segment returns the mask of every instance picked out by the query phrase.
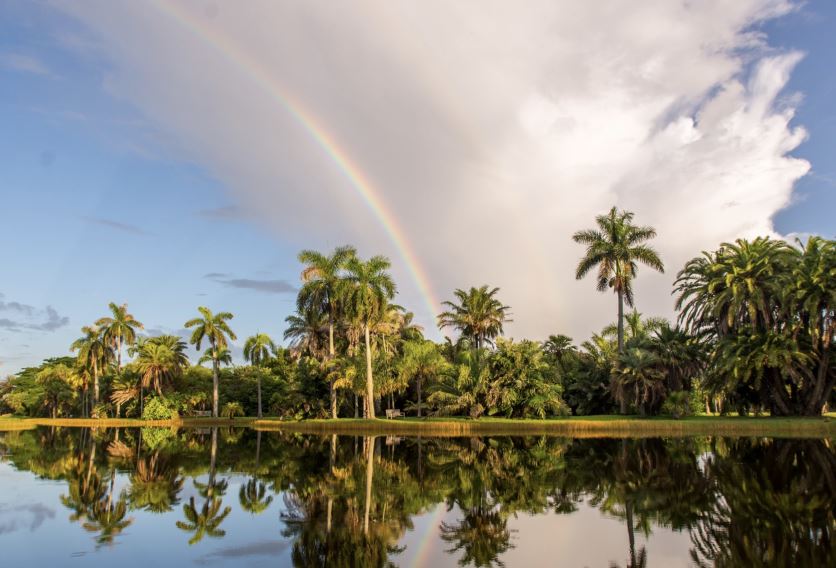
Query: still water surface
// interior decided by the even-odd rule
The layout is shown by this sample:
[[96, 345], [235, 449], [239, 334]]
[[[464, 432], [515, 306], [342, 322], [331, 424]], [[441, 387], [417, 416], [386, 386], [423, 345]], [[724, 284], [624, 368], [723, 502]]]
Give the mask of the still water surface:
[[570, 439], [553, 437], [413, 438], [296, 435], [240, 429], [41, 429], [0, 434], [0, 553], [2, 566], [334, 566], [619, 566], [836, 566], [836, 454], [832, 441], [729, 438]]

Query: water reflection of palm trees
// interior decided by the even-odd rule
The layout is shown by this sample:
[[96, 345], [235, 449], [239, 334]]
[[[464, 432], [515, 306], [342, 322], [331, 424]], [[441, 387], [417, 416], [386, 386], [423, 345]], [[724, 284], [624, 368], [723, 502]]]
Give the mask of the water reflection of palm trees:
[[189, 542], [189, 546], [198, 543], [205, 537], [218, 538], [224, 537], [226, 533], [220, 526], [232, 510], [229, 506], [222, 509], [223, 505], [222, 499], [228, 487], [228, 480], [217, 480], [216, 475], [217, 454], [218, 446], [218, 428], [212, 427], [211, 432], [210, 461], [208, 479], [205, 484], [194, 479], [193, 485], [204, 501], [200, 509], [196, 507], [195, 497], [190, 497], [189, 502], [183, 506], [183, 513], [186, 521], [176, 521], [176, 527], [184, 531], [194, 533]]
[[[224, 504], [230, 487], [225, 472], [247, 472], [234, 507], [252, 514], [264, 513], [276, 499], [282, 499], [282, 537], [291, 540], [291, 561], [298, 566], [386, 566], [399, 561], [415, 517], [436, 510], [441, 502], [447, 511], [436, 545], [462, 566], [501, 566], [513, 547], [515, 515], [571, 514], [584, 503], [622, 522], [623, 551], [613, 565], [636, 567], [654, 563], [654, 533], [660, 527], [690, 533], [692, 561], [699, 566], [825, 566], [836, 554], [836, 451], [823, 440], [710, 439], [576, 440], [556, 438], [492, 438], [404, 439], [384, 445], [384, 438], [322, 437], [246, 431], [182, 430], [161, 435], [124, 428], [116, 441], [115, 431], [88, 431], [54, 428], [0, 437], [0, 448], [17, 469], [28, 469], [43, 477], [64, 480], [67, 487], [60, 497], [71, 521], [92, 532], [99, 546], [125, 540], [129, 522], [142, 523], [148, 513], [179, 515], [169, 521], [188, 533], [190, 543], [231, 533], [231, 507]], [[181, 502], [183, 489], [189, 479], [195, 496]], [[635, 531], [647, 537], [637, 544]], [[259, 519], [277, 519], [268, 513]]]

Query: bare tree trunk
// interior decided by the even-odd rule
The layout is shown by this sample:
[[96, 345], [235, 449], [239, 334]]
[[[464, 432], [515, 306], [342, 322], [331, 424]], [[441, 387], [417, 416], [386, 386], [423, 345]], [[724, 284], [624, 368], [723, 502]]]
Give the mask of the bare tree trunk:
[[354, 417], [355, 419], [359, 417], [359, 413], [358, 396], [355, 392], [354, 395]]
[[369, 326], [368, 321], [364, 327], [366, 351], [366, 369], [367, 373], [366, 380], [366, 393], [367, 419], [375, 419], [373, 383], [372, 366], [372, 355], [371, 350]]

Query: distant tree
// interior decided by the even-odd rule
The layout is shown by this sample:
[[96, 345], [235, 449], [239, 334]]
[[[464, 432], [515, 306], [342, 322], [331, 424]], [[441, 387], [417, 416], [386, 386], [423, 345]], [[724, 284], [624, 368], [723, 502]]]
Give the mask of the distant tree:
[[422, 385], [429, 380], [433, 380], [446, 371], [448, 364], [432, 341], [422, 340], [420, 341], [409, 341], [404, 344], [404, 351], [399, 366], [399, 374], [405, 382], [415, 381], [417, 393], [417, 416], [422, 417]]
[[213, 367], [213, 417], [217, 418], [219, 410], [218, 405], [219, 399], [218, 386], [220, 359], [221, 350], [226, 349], [229, 340], [237, 339], [235, 334], [228, 325], [227, 320], [234, 318], [233, 314], [226, 312], [213, 313], [209, 308], [200, 306], [198, 310], [202, 316], [185, 322], [185, 328], [194, 328], [190, 341], [199, 351], [203, 339], [208, 340], [210, 345], [209, 352]]
[[[276, 349], [276, 345], [267, 334], [259, 333], [248, 338], [245, 343], [244, 348], [244, 357], [254, 366], [259, 367], [263, 367], [269, 362], [271, 355]], [[262, 399], [261, 376], [259, 373], [257, 376], [257, 414], [258, 418], [262, 418]]]
[[[297, 299], [297, 310], [300, 314], [315, 313], [327, 319], [328, 333], [328, 357], [331, 361], [336, 357], [334, 334], [335, 328], [343, 312], [342, 300], [346, 290], [344, 272], [350, 259], [356, 256], [355, 247], [343, 246], [335, 249], [330, 256], [311, 250], [303, 250], [297, 259], [305, 266], [302, 273], [303, 284]], [[337, 418], [336, 392], [333, 383], [329, 383], [330, 410], [332, 418]]]
[[133, 315], [128, 313], [126, 303], [120, 306], [112, 302], [109, 305], [112, 316], [104, 317], [96, 321], [96, 325], [102, 329], [104, 339], [110, 343], [115, 350], [117, 359], [117, 369], [120, 373], [122, 369], [122, 345], [128, 345], [129, 346], [134, 344], [136, 340], [135, 329], [143, 329], [143, 324], [135, 319]]
[[457, 329], [462, 336], [472, 340], [477, 350], [487, 345], [492, 345], [492, 340], [503, 333], [503, 325], [511, 321], [509, 317], [509, 307], [503, 304], [495, 297], [500, 288], [489, 289], [486, 284], [478, 288], [472, 287], [467, 291], [460, 289], [453, 291], [459, 303], [446, 301], [442, 304], [449, 309], [438, 316], [438, 323], [440, 328], [451, 327]]
[[395, 296], [396, 286], [388, 271], [390, 264], [389, 260], [382, 256], [376, 256], [364, 262], [355, 256], [348, 260], [346, 267], [346, 281], [348, 285], [346, 289], [345, 299], [351, 318], [362, 326], [365, 340], [366, 366], [366, 418], [375, 419], [374, 400], [374, 389], [370, 329], [373, 323], [384, 313], [389, 302]]
[[99, 403], [100, 396], [99, 381], [100, 374], [112, 360], [114, 354], [110, 342], [106, 340], [100, 328], [96, 326], [84, 326], [81, 331], [84, 335], [72, 343], [71, 350], [78, 351], [78, 361], [79, 365], [89, 370], [93, 376], [94, 399], [94, 405]]
[[597, 229], [578, 231], [573, 236], [574, 241], [587, 246], [586, 253], [579, 263], [576, 272], [576, 278], [581, 279], [594, 268], [598, 268], [597, 285], [599, 291], [604, 291], [608, 288], [612, 288], [618, 296], [618, 309], [617, 329], [619, 353], [624, 350], [624, 328], [623, 307], [625, 300], [628, 306], [633, 306], [633, 294], [632, 283], [637, 274], [638, 263], [644, 264], [660, 272], [664, 272], [664, 266], [656, 251], [644, 243], [657, 235], [654, 228], [634, 225], [632, 221], [634, 216], [632, 212], [619, 210], [614, 206], [607, 215], [596, 216]]
[[[632, 212], [619, 210], [614, 206], [607, 215], [596, 216], [597, 229], [577, 231], [573, 236], [574, 241], [587, 246], [585, 254], [576, 268], [576, 278], [580, 280], [593, 269], [597, 267], [597, 289], [604, 292], [607, 288], [613, 289], [618, 296], [617, 341], [619, 354], [624, 351], [624, 302], [629, 306], [633, 306], [633, 291], [632, 284], [638, 270], [638, 263], [644, 264], [660, 272], [664, 272], [664, 266], [656, 251], [644, 243], [657, 235], [654, 228], [634, 225], [632, 221], [634, 216]], [[621, 410], [622, 414], [626, 411], [626, 407], [622, 403]]]

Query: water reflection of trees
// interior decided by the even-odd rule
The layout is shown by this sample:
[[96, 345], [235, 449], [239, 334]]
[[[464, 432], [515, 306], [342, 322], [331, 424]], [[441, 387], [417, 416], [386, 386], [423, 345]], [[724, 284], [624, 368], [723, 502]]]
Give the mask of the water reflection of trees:
[[[2, 435], [0, 447], [15, 466], [67, 484], [60, 498], [72, 522], [91, 532], [97, 545], [113, 545], [133, 520], [131, 511], [177, 516], [171, 522], [188, 533], [189, 543], [225, 536], [233, 505], [250, 514], [262, 514], [278, 499], [281, 536], [292, 541], [291, 559], [296, 566], [390, 566], [405, 552], [400, 544], [416, 516], [445, 507], [438, 545], [462, 566], [498, 566], [515, 544], [513, 521], [516, 515], [572, 514], [583, 501], [624, 523], [624, 556], [613, 560], [613, 566], [640, 566], [652, 561], [653, 545], [636, 546], [635, 533], [650, 535], [658, 527], [690, 532], [692, 561], [701, 566], [826, 565], [836, 554], [834, 546], [836, 478], [836, 454], [827, 440], [710, 439], [573, 440], [557, 438], [481, 438], [415, 439], [309, 436], [212, 429], [185, 431], [96, 431], [53, 428]], [[242, 474], [236, 502], [224, 503], [232, 474]]]

